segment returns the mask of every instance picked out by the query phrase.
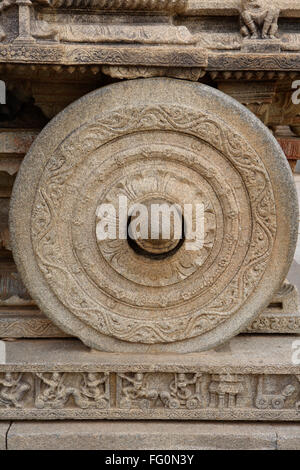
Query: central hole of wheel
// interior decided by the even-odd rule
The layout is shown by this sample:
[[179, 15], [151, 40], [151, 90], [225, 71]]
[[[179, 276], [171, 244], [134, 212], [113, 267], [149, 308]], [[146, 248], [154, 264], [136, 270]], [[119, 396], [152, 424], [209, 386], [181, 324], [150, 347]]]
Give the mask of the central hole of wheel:
[[184, 219], [180, 208], [168, 201], [161, 198], [152, 198], [141, 203], [141, 208], [128, 218], [127, 232], [128, 234], [128, 242], [131, 247], [136, 253], [150, 258], [157, 259], [165, 258], [172, 255], [179, 250], [184, 241]]

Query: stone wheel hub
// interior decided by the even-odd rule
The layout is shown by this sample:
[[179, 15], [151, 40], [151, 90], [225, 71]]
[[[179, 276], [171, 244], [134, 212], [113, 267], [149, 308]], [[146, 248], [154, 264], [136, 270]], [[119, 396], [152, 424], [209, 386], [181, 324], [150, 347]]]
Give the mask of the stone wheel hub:
[[[79, 337], [89, 346], [114, 351], [197, 351], [217, 345], [240, 331], [267, 304], [287, 273], [295, 247], [297, 216], [293, 183], [284, 156], [273, 138], [256, 118], [241, 106], [221, 93], [202, 85], [167, 79], [133, 81], [109, 86], [86, 96], [68, 108], [44, 129], [24, 160], [15, 186], [11, 212], [11, 223], [15, 258], [27, 287], [43, 311], [67, 332]], [[169, 234], [165, 237], [160, 226], [149, 216], [142, 235], [136, 240], [130, 236], [129, 225], [138, 215], [130, 215], [130, 208], [141, 203], [149, 215], [154, 205], [177, 208], [171, 219]], [[196, 204], [203, 207], [203, 243], [190, 248], [191, 241], [185, 238], [186, 216], [184, 208]], [[99, 208], [103, 203], [116, 209], [116, 237], [104, 239], [98, 236]], [[177, 238], [173, 222], [176, 217], [183, 228], [183, 237]], [[127, 216], [120, 216], [120, 197], [127, 200]], [[283, 193], [280, 189], [283, 183], [287, 189]]]
[[[175, 214], [172, 211], [174, 204], [162, 198], [156, 198], [154, 197], [143, 202], [143, 206], [145, 207], [147, 216], [143, 229], [144, 229], [138, 238], [128, 232], [128, 240], [132, 247], [145, 256], [151, 256], [155, 260], [155, 255], [159, 256], [166, 255], [171, 255], [180, 244], [181, 240], [184, 236], [184, 230], [182, 229], [184, 225], [182, 212], [178, 209]], [[153, 213], [156, 207], [166, 207], [170, 216], [169, 220], [168, 231], [164, 230], [163, 221], [159, 218], [154, 217], [155, 213]], [[175, 217], [182, 230], [179, 238], [175, 232]], [[129, 217], [128, 222], [129, 228], [133, 217]]]

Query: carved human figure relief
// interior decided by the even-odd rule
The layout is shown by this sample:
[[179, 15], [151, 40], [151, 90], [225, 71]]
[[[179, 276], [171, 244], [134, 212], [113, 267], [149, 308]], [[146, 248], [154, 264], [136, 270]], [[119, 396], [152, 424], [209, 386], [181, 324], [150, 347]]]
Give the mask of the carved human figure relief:
[[172, 409], [183, 408], [192, 409], [201, 408], [203, 404], [201, 388], [202, 373], [191, 374], [179, 373], [174, 375], [174, 378], [170, 384], [170, 391], [161, 391], [160, 396], [161, 400], [166, 407]]
[[213, 375], [211, 381], [209, 388], [210, 400], [210, 407], [225, 408], [229, 408], [236, 407], [238, 397], [244, 393], [246, 386], [244, 377], [239, 375], [225, 374], [221, 374], [219, 375]]
[[37, 408], [48, 408], [59, 409], [64, 407], [72, 397], [76, 406], [83, 409], [95, 408], [104, 409], [108, 407], [109, 401], [109, 373], [83, 373], [76, 376], [71, 374], [55, 372], [53, 373], [36, 373], [36, 397], [35, 404]]
[[83, 409], [94, 408], [104, 409], [108, 407], [109, 403], [109, 373], [83, 373], [79, 387], [79, 390], [73, 393], [75, 402], [79, 407]]
[[241, 34], [247, 38], [256, 39], [262, 38], [263, 39], [276, 39], [276, 34], [278, 30], [278, 21], [280, 13], [279, 9], [271, 5], [269, 1], [265, 0], [242, 0], [240, 21], [241, 19]]
[[36, 385], [36, 407], [39, 408], [51, 407], [52, 408], [61, 408], [65, 405], [68, 400], [70, 394], [66, 388], [64, 381], [64, 373], [55, 372], [50, 374], [46, 373], [37, 373], [36, 377], [38, 381]]
[[3, 406], [7, 408], [13, 407], [14, 408], [22, 408], [22, 401], [26, 394], [31, 388], [27, 382], [23, 380], [23, 373], [16, 373], [8, 372], [0, 376], [0, 407]]
[[157, 400], [158, 396], [157, 390], [150, 388], [148, 381], [144, 373], [131, 373], [123, 374], [119, 373], [118, 376], [118, 386], [120, 395], [120, 399], [119, 403], [121, 408], [149, 408]]
[[99, 372], [65, 371], [65, 367], [58, 366], [58, 371], [45, 370], [41, 372], [0, 372], [0, 419], [19, 419], [22, 412], [22, 419], [58, 419], [62, 418], [79, 419], [137, 419], [166, 419], [241, 420], [300, 421], [299, 381], [300, 376], [288, 374], [250, 373], [220, 373], [219, 364], [215, 373], [207, 373], [205, 366], [197, 372], [191, 371], [189, 365], [180, 366], [180, 373], [168, 363], [167, 372], [165, 364], [158, 362], [155, 366], [157, 371], [149, 370], [149, 366], [138, 365], [139, 372], [132, 372], [126, 361], [122, 365], [123, 372], [117, 370], [121, 365], [111, 366], [107, 372]]

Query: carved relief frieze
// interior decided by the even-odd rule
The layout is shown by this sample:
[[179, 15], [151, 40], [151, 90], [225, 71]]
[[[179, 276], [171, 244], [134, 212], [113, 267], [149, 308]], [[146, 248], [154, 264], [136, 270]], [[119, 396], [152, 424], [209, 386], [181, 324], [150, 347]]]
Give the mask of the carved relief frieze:
[[112, 369], [108, 372], [66, 372], [61, 369], [54, 372], [45, 370], [41, 372], [0, 372], [0, 419], [53, 419], [57, 418], [92, 419], [106, 418], [147, 419], [185, 419], [272, 420], [300, 420], [300, 376], [265, 374], [261, 375], [223, 373], [211, 374], [203, 371], [195, 372], [185, 368], [185, 372], [160, 371], [154, 372], [140, 367], [140, 372], [116, 372]]
[[50, 47], [45, 47], [41, 48], [37, 46], [8, 45], [3, 45], [0, 49], [0, 61], [3, 62], [11, 61], [20, 62], [35, 61], [43, 63], [48, 61], [53, 62], [60, 62], [64, 57], [63, 50], [59, 49], [55, 49]]
[[58, 409], [64, 408], [70, 401], [74, 401], [74, 406], [84, 409], [94, 408], [97, 409], [104, 409], [108, 407], [110, 398], [109, 393], [109, 373], [85, 373], [79, 374], [75, 377], [69, 374], [55, 372], [50, 374], [44, 373], [36, 373], [35, 401], [35, 406], [39, 409], [51, 408]]

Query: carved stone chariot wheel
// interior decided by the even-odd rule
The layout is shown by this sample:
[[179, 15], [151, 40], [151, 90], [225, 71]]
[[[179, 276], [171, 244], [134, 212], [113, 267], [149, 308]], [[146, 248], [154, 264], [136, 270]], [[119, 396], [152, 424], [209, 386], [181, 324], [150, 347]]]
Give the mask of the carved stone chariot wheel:
[[[258, 119], [234, 100], [208, 86], [170, 79], [148, 79], [119, 83], [98, 90], [80, 99], [57, 116], [40, 134], [24, 160], [14, 187], [10, 218], [14, 256], [26, 286], [40, 308], [63, 330], [78, 337], [88, 346], [109, 351], [157, 352], [164, 351], [193, 352], [214, 347], [240, 332], [268, 303], [285, 278], [292, 260], [297, 236], [297, 202], [291, 173], [283, 153], [273, 137]], [[169, 239], [131, 239], [126, 229], [129, 219], [118, 217], [117, 224], [128, 236], [102, 240], [97, 238], [98, 206], [108, 203], [117, 208], [121, 196], [126, 197], [129, 206], [138, 203], [150, 207], [152, 203], [184, 205], [198, 203], [203, 206], [204, 232], [203, 243], [192, 250], [187, 249], [188, 240], [175, 238], [171, 231]]]

